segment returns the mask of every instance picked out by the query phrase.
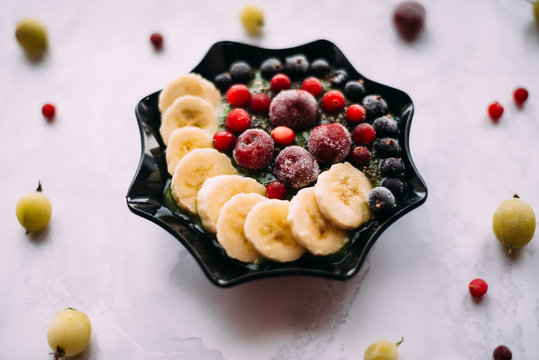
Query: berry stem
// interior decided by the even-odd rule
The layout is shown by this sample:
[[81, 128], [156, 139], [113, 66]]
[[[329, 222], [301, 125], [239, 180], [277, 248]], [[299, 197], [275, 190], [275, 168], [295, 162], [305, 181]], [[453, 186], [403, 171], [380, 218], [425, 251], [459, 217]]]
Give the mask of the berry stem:
[[57, 346], [57, 348], [54, 354], [54, 356], [55, 360], [61, 359], [61, 358], [65, 356], [65, 351], [59, 346]]
[[38, 186], [36, 190], [36, 192], [42, 192], [42, 186], [39, 180], [38, 182]]
[[513, 197], [514, 198], [520, 199], [518, 198], [520, 198], [518, 194], [514, 194]]
[[400, 340], [397, 342], [395, 343], [398, 347], [401, 343], [402, 345], [402, 343], [404, 339], [403, 335]]

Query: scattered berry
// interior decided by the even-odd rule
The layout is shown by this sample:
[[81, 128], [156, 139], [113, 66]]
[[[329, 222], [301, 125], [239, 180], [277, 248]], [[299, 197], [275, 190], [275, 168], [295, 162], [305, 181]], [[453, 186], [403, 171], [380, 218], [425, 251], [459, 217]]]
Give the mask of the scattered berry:
[[322, 92], [322, 85], [319, 79], [315, 77], [307, 77], [303, 82], [301, 88], [306, 91], [307, 91], [316, 97]]
[[162, 49], [163, 45], [163, 36], [159, 33], [152, 33], [150, 37], [150, 41], [152, 44], [154, 48], [154, 49], [158, 51]]
[[270, 123], [274, 126], [286, 126], [294, 130], [299, 130], [313, 127], [317, 123], [318, 109], [318, 105], [315, 98], [309, 93], [303, 90], [283, 90], [272, 100], [269, 111]]
[[404, 194], [406, 189], [406, 185], [404, 182], [397, 178], [384, 178], [381, 182], [381, 186], [382, 186], [390, 190], [396, 198], [400, 198]]
[[242, 10], [240, 14], [240, 19], [243, 25], [244, 29], [249, 35], [253, 36], [257, 36], [261, 34], [264, 24], [264, 11], [259, 7], [251, 4], [245, 6]]
[[250, 107], [253, 112], [260, 114], [267, 114], [270, 106], [271, 100], [266, 94], [261, 93], [253, 95], [250, 101]]
[[399, 175], [404, 172], [404, 167], [401, 161], [400, 160], [396, 158], [391, 157], [389, 158], [384, 159], [380, 165], [380, 169], [382, 176], [395, 176]]
[[46, 104], [42, 106], [42, 113], [48, 122], [52, 122], [55, 116], [55, 106], [49, 103]]
[[291, 78], [296, 79], [302, 78], [309, 70], [309, 63], [307, 59], [304, 55], [296, 55], [285, 58], [285, 71]]
[[365, 109], [367, 113], [367, 119], [373, 119], [385, 115], [388, 111], [388, 106], [385, 100], [379, 95], [369, 95], [364, 97], [362, 101], [362, 105]]
[[497, 101], [489, 105], [488, 109], [488, 113], [493, 123], [498, 123], [498, 122], [502, 115], [504, 111], [504, 110], [503, 106]]
[[227, 73], [221, 73], [216, 76], [213, 81], [217, 88], [223, 93], [225, 92], [232, 86], [233, 82], [231, 76]]
[[398, 4], [394, 11], [393, 17], [393, 21], [400, 36], [407, 41], [412, 41], [417, 38], [421, 31], [423, 29], [426, 11], [421, 3], [414, 1], [405, 1], [399, 4]]
[[398, 360], [399, 356], [398, 351], [398, 346], [403, 342], [403, 337], [399, 342], [395, 343], [389, 340], [385, 339], [379, 340], [369, 345], [364, 354], [364, 360]]
[[48, 46], [48, 38], [46, 29], [42, 23], [35, 19], [31, 18], [25, 18], [16, 23], [15, 36], [19, 44], [28, 56], [39, 60], [46, 51]]
[[493, 359], [496, 360], [511, 360], [512, 358], [512, 352], [507, 346], [501, 345], [497, 347], [496, 347], [493, 352]]
[[363, 97], [364, 96], [366, 91], [362, 80], [357, 81], [353, 80], [346, 82], [344, 89], [344, 92], [347, 98], [352, 101], [360, 101]]
[[357, 146], [352, 149], [350, 153], [350, 159], [353, 164], [357, 167], [360, 167], [369, 163], [371, 156], [370, 151], [364, 146]]
[[40, 182], [35, 192], [27, 193], [20, 198], [16, 205], [16, 215], [19, 222], [27, 231], [27, 233], [40, 231], [47, 227], [52, 215], [52, 206], [50, 200], [42, 191]]
[[338, 90], [330, 90], [323, 95], [321, 103], [322, 107], [326, 112], [331, 113], [335, 113], [339, 112], [344, 109], [345, 105], [345, 98], [343, 94]]
[[273, 57], [265, 60], [260, 66], [261, 74], [265, 79], [269, 80], [275, 75], [283, 70], [282, 62], [278, 59]]
[[233, 106], [239, 107], [243, 107], [249, 104], [251, 98], [251, 94], [249, 90], [246, 85], [240, 84], [236, 84], [231, 86], [227, 92], [227, 99], [229, 103]]
[[87, 315], [82, 312], [72, 308], [68, 308], [56, 314], [49, 325], [47, 332], [47, 340], [50, 347], [54, 352], [54, 358], [57, 359], [78, 355], [86, 349], [90, 341], [91, 333], [91, 324]]
[[352, 133], [352, 137], [354, 141], [355, 142], [359, 144], [366, 145], [371, 143], [375, 138], [376, 137], [376, 133], [374, 129], [371, 124], [365, 123], [361, 123], [355, 127]]
[[378, 136], [383, 137], [395, 137], [399, 134], [398, 126], [397, 122], [388, 115], [374, 119], [373, 126]]
[[283, 90], [289, 89], [291, 85], [291, 81], [289, 77], [286, 75], [281, 73], [275, 75], [271, 78], [270, 85], [271, 89], [275, 92], [279, 92]]
[[310, 69], [311, 73], [320, 78], [324, 77], [326, 75], [330, 72], [331, 69], [329, 63], [324, 59], [315, 59], [311, 64]]
[[287, 190], [285, 184], [277, 180], [276, 180], [269, 183], [268, 184], [266, 188], [266, 194], [269, 199], [277, 199], [282, 200], [286, 199], [287, 194]]
[[342, 88], [348, 80], [349, 78], [348, 72], [344, 69], [337, 69], [331, 74], [329, 79], [332, 85], [337, 87], [341, 87]]
[[401, 151], [400, 146], [398, 140], [391, 138], [385, 137], [376, 141], [374, 144], [375, 149], [379, 156], [384, 157], [399, 157]]
[[235, 144], [233, 152], [233, 157], [238, 165], [244, 168], [252, 170], [261, 170], [267, 167], [271, 162], [273, 158], [274, 148], [274, 142], [271, 136], [261, 129], [248, 129], [239, 136]]
[[391, 212], [395, 205], [395, 198], [389, 189], [381, 186], [377, 186], [372, 189], [368, 194], [367, 199], [367, 203], [372, 212], [377, 213], [386, 213]]
[[222, 152], [227, 152], [231, 150], [234, 146], [236, 140], [236, 136], [231, 132], [226, 130], [222, 130], [215, 133], [213, 137], [212, 141], [214, 148]]
[[481, 297], [485, 295], [488, 289], [488, 285], [485, 280], [478, 278], [473, 280], [472, 280], [469, 285], [469, 291], [472, 296], [477, 297]]
[[524, 88], [518, 88], [514, 91], [513, 96], [514, 100], [517, 106], [519, 106], [519, 107], [523, 105], [527, 99], [529, 95], [528, 91]]
[[287, 146], [293, 144], [295, 140], [295, 135], [294, 131], [290, 128], [285, 126], [278, 126], [272, 130], [271, 134], [273, 138], [276, 143], [283, 146]]
[[249, 82], [254, 76], [254, 71], [247, 62], [243, 61], [237, 61], [232, 63], [229, 70], [230, 75], [234, 83], [241, 83], [245, 84]]
[[500, 243], [509, 249], [510, 254], [514, 248], [521, 248], [528, 244], [532, 239], [534, 235], [536, 226], [536, 218], [532, 207], [526, 202], [520, 199], [517, 194], [514, 197], [506, 200], [501, 203], [496, 210], [493, 216], [493, 230], [496, 237]]
[[307, 148], [310, 153], [314, 155], [317, 160], [325, 164], [331, 164], [341, 162], [347, 157], [352, 143], [349, 131], [342, 125], [338, 123], [329, 123], [320, 125], [312, 129], [308, 139]]
[[348, 107], [346, 111], [346, 115], [350, 123], [355, 124], [362, 122], [366, 120], [366, 112], [365, 108], [360, 105], [356, 104], [353, 104]]
[[231, 111], [227, 116], [225, 122], [226, 127], [232, 132], [238, 134], [243, 132], [249, 128], [251, 123], [250, 117], [248, 113], [244, 109], [240, 108], [236, 108]]
[[276, 157], [274, 170], [275, 176], [287, 186], [293, 189], [299, 189], [315, 182], [320, 172], [318, 163], [312, 154], [300, 146], [288, 146], [281, 151]]

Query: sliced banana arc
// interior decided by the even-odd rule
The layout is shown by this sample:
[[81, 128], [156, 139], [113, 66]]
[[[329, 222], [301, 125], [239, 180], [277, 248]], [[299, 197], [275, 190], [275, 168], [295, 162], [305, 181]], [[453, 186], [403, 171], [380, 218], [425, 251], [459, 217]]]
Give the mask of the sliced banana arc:
[[332, 254], [341, 249], [348, 241], [346, 232], [336, 227], [330, 222], [325, 219], [320, 212], [315, 196], [313, 187], [301, 189], [290, 202], [288, 217], [287, 218], [291, 228], [292, 233], [296, 241], [304, 247], [312, 254], [322, 256]]
[[197, 194], [197, 210], [203, 225], [208, 232], [216, 233], [216, 225], [223, 205], [235, 195], [241, 193], [257, 193], [261, 195], [265, 195], [265, 188], [262, 184], [258, 183], [255, 179], [238, 175], [220, 175], [206, 179]]
[[182, 158], [176, 167], [171, 182], [171, 192], [178, 205], [192, 213], [197, 215], [197, 194], [200, 188], [206, 179], [219, 175], [228, 174], [238, 174], [229, 157], [215, 149], [207, 148], [205, 149], [197, 149], [193, 150]]
[[353, 229], [358, 227], [371, 218], [371, 213], [366, 201], [367, 196], [372, 187], [370, 181], [365, 174], [347, 162], [332, 165], [330, 169], [321, 173], [314, 188], [315, 197], [321, 213], [323, 217], [337, 227], [343, 229]]
[[245, 236], [244, 229], [245, 218], [253, 206], [268, 199], [258, 193], [240, 193], [235, 195], [223, 205], [216, 226], [217, 231], [216, 236], [217, 240], [225, 250], [228, 256], [243, 262], [252, 262], [261, 256]]
[[176, 99], [182, 96], [189, 95], [196, 96], [206, 100], [215, 108], [219, 106], [221, 97], [220, 93], [213, 83], [204, 78], [198, 74], [192, 73], [181, 75], [166, 85], [159, 95], [158, 107], [162, 115], [173, 104]]
[[218, 118], [215, 110], [209, 102], [199, 97], [188, 95], [178, 97], [162, 116], [161, 126], [159, 130], [165, 146], [169, 143], [169, 138], [176, 129], [188, 126], [192, 126], [200, 128], [212, 136], [216, 132], [218, 125]]
[[168, 141], [168, 145], [166, 149], [166, 157], [167, 169], [170, 175], [173, 175], [176, 167], [180, 160], [191, 151], [198, 148], [212, 148], [212, 138], [200, 128], [190, 126], [186, 126], [175, 130], [170, 136]]
[[273, 199], [269, 199], [255, 205], [247, 215], [244, 224], [244, 232], [247, 240], [253, 244], [255, 249], [266, 258], [279, 262], [287, 262], [299, 259], [306, 250], [296, 242], [293, 236], [287, 219], [289, 206], [289, 201]]

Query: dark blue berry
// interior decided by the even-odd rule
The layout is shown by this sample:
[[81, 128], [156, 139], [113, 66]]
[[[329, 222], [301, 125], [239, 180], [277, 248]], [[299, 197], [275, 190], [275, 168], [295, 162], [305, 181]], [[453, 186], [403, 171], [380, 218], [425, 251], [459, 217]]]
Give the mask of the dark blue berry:
[[388, 213], [392, 211], [395, 205], [395, 198], [390, 190], [381, 186], [379, 186], [374, 188], [368, 193], [367, 200], [368, 205], [372, 212], [377, 213]]
[[312, 74], [320, 78], [322, 78], [329, 73], [331, 69], [329, 63], [324, 59], [316, 59], [311, 63], [310, 70]]
[[402, 174], [404, 170], [404, 167], [402, 163], [399, 159], [392, 157], [384, 159], [380, 165], [380, 169], [382, 176], [396, 176]]
[[231, 76], [227, 73], [223, 73], [216, 75], [213, 81], [217, 88], [223, 93], [224, 93], [232, 86], [233, 82]]
[[376, 118], [373, 122], [373, 127], [375, 128], [376, 132], [379, 136], [392, 137], [397, 137], [399, 131], [397, 122], [389, 116], [381, 116], [383, 117]]
[[374, 146], [377, 153], [380, 157], [399, 157], [401, 149], [397, 140], [393, 138], [385, 137], [375, 141]]
[[373, 119], [385, 115], [388, 111], [388, 106], [385, 100], [379, 95], [369, 95], [364, 97], [362, 101], [362, 105], [365, 109], [367, 114], [367, 119]]
[[361, 100], [365, 94], [366, 91], [362, 81], [358, 81], [352, 80], [345, 83], [344, 90], [345, 94], [348, 99], [353, 102], [357, 102]]
[[309, 69], [309, 63], [307, 59], [304, 55], [296, 55], [285, 58], [285, 71], [291, 78], [296, 79], [302, 78], [306, 74]]
[[234, 83], [241, 83], [245, 84], [249, 82], [254, 76], [254, 72], [250, 65], [244, 61], [235, 61], [230, 67], [229, 71], [232, 79]]
[[278, 59], [273, 57], [265, 60], [260, 66], [261, 74], [265, 79], [270, 80], [273, 76], [282, 71], [283, 67], [281, 61]]
[[344, 69], [337, 69], [330, 75], [330, 79], [329, 79], [333, 86], [340, 87], [342, 88], [348, 80], [349, 78], [348, 72]]
[[399, 198], [403, 196], [404, 194], [406, 189], [406, 185], [404, 182], [397, 178], [393, 178], [389, 177], [390, 178], [385, 178], [381, 181], [381, 185], [391, 191], [395, 198]]

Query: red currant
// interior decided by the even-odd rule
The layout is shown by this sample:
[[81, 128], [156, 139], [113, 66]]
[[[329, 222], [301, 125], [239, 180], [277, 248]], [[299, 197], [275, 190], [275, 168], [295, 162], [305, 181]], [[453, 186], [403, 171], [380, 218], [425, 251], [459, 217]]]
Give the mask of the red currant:
[[250, 103], [250, 107], [253, 112], [260, 114], [266, 114], [268, 113], [271, 101], [269, 97], [265, 94], [261, 93], [257, 94], [256, 94], [251, 98]]
[[523, 105], [527, 99], [529, 95], [528, 91], [524, 88], [518, 88], [514, 91], [513, 96], [514, 100], [517, 106], [519, 106], [519, 107]]
[[356, 104], [353, 104], [348, 107], [346, 111], [346, 115], [350, 123], [355, 124], [362, 122], [366, 120], [366, 111], [364, 107], [360, 105]]
[[227, 152], [231, 150], [234, 146], [236, 140], [236, 136], [232, 133], [229, 131], [225, 130], [221, 130], [221, 131], [216, 132], [213, 137], [212, 141], [214, 148], [218, 150], [223, 152]]
[[488, 109], [488, 113], [493, 123], [498, 123], [498, 122], [504, 111], [504, 110], [503, 106], [497, 101], [489, 105]]
[[240, 108], [236, 108], [231, 111], [227, 116], [225, 123], [226, 127], [233, 133], [240, 133], [246, 130], [250, 127], [251, 122], [249, 114], [245, 110]]
[[52, 122], [54, 118], [55, 114], [55, 106], [52, 104], [48, 103], [42, 106], [42, 113], [48, 122]]
[[163, 45], [163, 37], [161, 34], [157, 33], [153, 33], [150, 37], [150, 40], [156, 51], [157, 50], [161, 50]]
[[496, 360], [511, 360], [512, 358], [512, 353], [510, 349], [506, 346], [504, 345], [500, 345], [494, 349], [493, 354], [493, 359]]
[[345, 105], [345, 98], [343, 94], [338, 90], [330, 90], [323, 95], [321, 105], [324, 110], [329, 113], [335, 113], [339, 112], [344, 109]]
[[360, 144], [365, 145], [369, 144], [375, 139], [376, 135], [375, 129], [370, 124], [366, 123], [361, 123], [355, 127], [352, 133], [352, 137], [354, 141], [355, 142]]
[[322, 85], [319, 79], [315, 77], [307, 77], [303, 82], [301, 88], [306, 91], [310, 93], [315, 97], [318, 97], [322, 91]]
[[271, 134], [273, 138], [276, 143], [284, 146], [291, 145], [295, 140], [295, 136], [294, 132], [291, 128], [284, 126], [278, 126], [271, 131]]
[[282, 200], [286, 199], [287, 194], [287, 190], [285, 185], [281, 182], [277, 180], [276, 180], [269, 183], [266, 188], [266, 194], [269, 199], [277, 199]]
[[353, 148], [349, 155], [352, 162], [355, 166], [362, 166], [368, 163], [370, 160], [371, 155], [368, 149], [364, 146], [358, 146], [354, 148]]
[[270, 86], [273, 91], [278, 92], [282, 90], [284, 90], [289, 89], [291, 85], [291, 81], [289, 77], [287, 75], [283, 74], [280, 73], [273, 76], [270, 82]]
[[486, 294], [486, 293], [488, 289], [488, 285], [485, 280], [479, 278], [475, 278], [477, 279], [472, 280], [469, 285], [469, 291], [472, 296], [477, 297], [481, 297]]
[[243, 84], [236, 84], [231, 86], [227, 92], [227, 101], [233, 106], [239, 107], [243, 107], [249, 104], [251, 98], [251, 94], [247, 86]]

